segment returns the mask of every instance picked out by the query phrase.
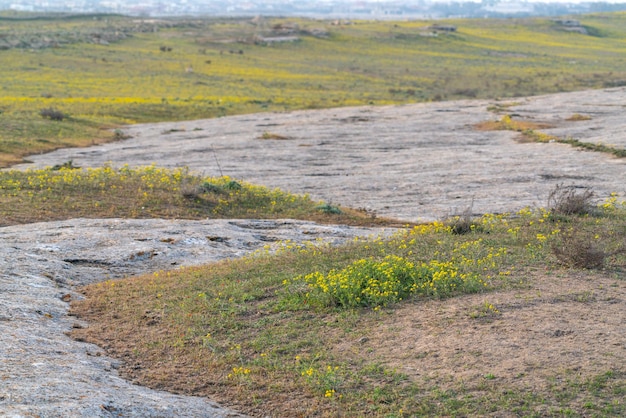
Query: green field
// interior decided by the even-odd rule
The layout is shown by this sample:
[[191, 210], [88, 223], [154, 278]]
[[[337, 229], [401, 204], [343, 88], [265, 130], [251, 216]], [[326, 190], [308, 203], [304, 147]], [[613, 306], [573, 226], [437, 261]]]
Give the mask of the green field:
[[[256, 22], [238, 19], [144, 21], [116, 16], [27, 20], [0, 19], [0, 125], [0, 164], [18, 163], [24, 155], [70, 146], [82, 146], [114, 139], [115, 133], [106, 129], [129, 123], [205, 118], [251, 112], [459, 99], [507, 97], [621, 85], [626, 84], [626, 13], [580, 16], [581, 24], [589, 31], [586, 35], [564, 31], [562, 26], [548, 19], [460, 20], [445, 22], [456, 26], [457, 32], [432, 34], [428, 21], [392, 22], [357, 21], [345, 26], [323, 21], [292, 19], [267, 19]], [[253, 44], [253, 36], [274, 36], [289, 27], [299, 41], [269, 44]], [[61, 111], [64, 120], [50, 120], [39, 115], [43, 108]]]

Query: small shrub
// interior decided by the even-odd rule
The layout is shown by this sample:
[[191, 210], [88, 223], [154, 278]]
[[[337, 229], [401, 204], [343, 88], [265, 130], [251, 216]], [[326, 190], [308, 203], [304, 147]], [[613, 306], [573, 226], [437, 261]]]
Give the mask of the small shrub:
[[236, 181], [232, 180], [229, 181], [222, 187], [226, 190], [234, 191], [243, 189], [242, 188], [242, 185]]
[[123, 140], [132, 138], [133, 137], [129, 135], [124, 133], [121, 129], [115, 129], [114, 132], [114, 139], [117, 140]]
[[463, 235], [472, 232], [477, 226], [470, 217], [458, 216], [453, 218], [449, 222], [450, 229], [453, 234], [458, 235]]
[[56, 109], [52, 108], [47, 108], [40, 110], [40, 116], [56, 121], [61, 121], [68, 117], [67, 116], [67, 115], [60, 111]]
[[201, 193], [208, 193], [221, 194], [225, 193], [224, 189], [221, 187], [213, 183], [206, 181], [201, 185], [200, 184], [199, 189]]
[[193, 185], [189, 184], [181, 186], [181, 194], [188, 199], [198, 199], [201, 194], [208, 193], [220, 195], [228, 194], [229, 191], [237, 191], [242, 190], [243, 186], [235, 180], [230, 180], [222, 185], [214, 183], [210, 181], [205, 181], [199, 185]]
[[594, 194], [592, 191], [586, 188], [579, 192], [575, 186], [563, 186], [562, 184], [558, 184], [550, 193], [548, 197], [548, 208], [554, 215], [563, 215], [567, 216], [574, 215], [584, 215], [593, 213], [595, 206], [592, 201]]
[[73, 170], [80, 169], [81, 167], [74, 165], [73, 160], [69, 160], [63, 163], [54, 165], [51, 169], [51, 170], [56, 171], [63, 169], [68, 170]]
[[485, 301], [483, 304], [471, 310], [469, 314], [470, 318], [475, 319], [484, 319], [488, 320], [493, 319], [500, 316], [501, 312], [499, 311], [495, 305], [489, 302]]
[[455, 216], [447, 220], [445, 224], [450, 227], [451, 232], [456, 235], [462, 235], [467, 234], [480, 228], [480, 224], [473, 219], [471, 215], [471, 206], [460, 215]]
[[589, 235], [575, 229], [562, 235], [560, 240], [552, 245], [551, 250], [561, 264], [569, 267], [591, 269], [602, 268], [609, 254], [601, 247], [601, 243]]
[[336, 206], [331, 205], [327, 203], [325, 203], [316, 207], [316, 209], [326, 214], [341, 214], [342, 212], [340, 208]]
[[463, 89], [458, 89], [453, 91], [453, 95], [463, 96], [471, 98], [476, 98], [478, 94], [478, 89], [465, 88]]
[[183, 198], [191, 200], [195, 200], [199, 198], [199, 196], [203, 191], [202, 186], [198, 186], [189, 184], [182, 184], [180, 188], [181, 196], [182, 194]]

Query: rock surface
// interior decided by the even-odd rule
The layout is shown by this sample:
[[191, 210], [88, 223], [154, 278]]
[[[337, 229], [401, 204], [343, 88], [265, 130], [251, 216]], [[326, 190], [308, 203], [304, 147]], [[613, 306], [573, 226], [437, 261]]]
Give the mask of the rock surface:
[[[19, 168], [51, 166], [71, 160], [78, 166], [101, 166], [108, 162], [115, 166], [126, 164], [177, 167], [184, 165], [207, 176], [227, 175], [254, 183], [310, 195], [336, 204], [372, 210], [381, 215], [412, 221], [429, 221], [460, 213], [471, 207], [474, 213], [516, 211], [527, 206], [545, 206], [549, 192], [558, 184], [591, 187], [601, 199], [615, 191], [623, 196], [626, 191], [626, 159], [619, 159], [607, 154], [582, 150], [560, 143], [521, 143], [515, 140], [521, 134], [510, 131], [480, 131], [474, 128], [477, 123], [500, 119], [506, 112], [518, 119], [551, 124], [554, 128], [540, 130], [548, 134], [610, 145], [623, 149], [626, 145], [626, 120], [623, 115], [626, 98], [626, 87], [515, 99], [503, 102], [477, 100], [414, 104], [401, 106], [365, 107], [248, 115], [206, 120], [131, 126], [124, 130], [133, 139], [82, 149], [67, 149], [30, 157], [33, 162]], [[589, 120], [566, 120], [577, 114], [587, 116]], [[498, 106], [503, 110], [499, 114], [487, 109]]]
[[[513, 99], [508, 102], [466, 101], [398, 106], [351, 108], [239, 116], [211, 120], [131, 126], [124, 130], [134, 139], [83, 149], [71, 149], [30, 157], [35, 162], [18, 168], [51, 166], [70, 160], [80, 166], [155, 164], [168, 167], [187, 166], [208, 176], [223, 174], [353, 207], [364, 207], [384, 215], [412, 221], [437, 219], [472, 207], [474, 213], [514, 211], [526, 206], [544, 206], [549, 191], [558, 183], [593, 188], [600, 198], [612, 192], [626, 195], [626, 160], [599, 153], [581, 151], [559, 143], [518, 143], [514, 131], [481, 132], [473, 128], [475, 124], [501, 118], [486, 108], [499, 104], [518, 118], [555, 125], [545, 133], [626, 147], [625, 88]], [[359, 228], [326, 226], [294, 221], [233, 221], [97, 220], [73, 220], [0, 228], [0, 416], [82, 417], [217, 417], [237, 415], [204, 399], [172, 395], [139, 387], [117, 377], [116, 361], [102, 355], [99, 347], [71, 340], [65, 334], [73, 327], [86, 326], [67, 314], [69, 301], [80, 296], [74, 290], [76, 285], [191, 264], [201, 264], [227, 257], [238, 257], [279, 240], [322, 240], [338, 243], [359, 236], [392, 232]], [[589, 116], [589, 120], [567, 121], [574, 113]]]
[[0, 291], [0, 416], [80, 417], [225, 417], [238, 415], [205, 399], [173, 395], [136, 386], [118, 377], [115, 371], [118, 362], [101, 354], [102, 350], [93, 345], [75, 341], [64, 335], [73, 328], [87, 325], [67, 315], [70, 300], [81, 297], [74, 290], [75, 286], [142, 273], [188, 265], [204, 264], [228, 257], [239, 257], [281, 240], [341, 243], [354, 237], [380, 233], [385, 231], [341, 226], [325, 226], [312, 223], [287, 220], [231, 220], [189, 221], [109, 219], [105, 220], [76, 219], [66, 221], [32, 224], [0, 228]]

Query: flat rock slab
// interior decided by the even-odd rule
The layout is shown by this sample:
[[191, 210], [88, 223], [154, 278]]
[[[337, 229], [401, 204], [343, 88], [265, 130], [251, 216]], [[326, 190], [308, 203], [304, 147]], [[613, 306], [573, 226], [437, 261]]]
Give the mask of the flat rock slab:
[[[520, 119], [551, 124], [548, 134], [622, 147], [626, 147], [626, 89], [619, 88], [515, 99], [506, 102], [484, 101], [463, 101], [379, 107], [366, 107], [249, 115], [197, 121], [130, 126], [124, 130], [133, 139], [82, 149], [68, 149], [31, 157], [33, 163], [14, 167], [19, 169], [51, 166], [71, 160], [78, 166], [129, 165], [187, 166], [206, 176], [225, 175], [322, 199], [332, 203], [371, 210], [383, 215], [411, 221], [434, 220], [471, 209], [475, 213], [515, 211], [527, 206], [544, 206], [550, 190], [558, 183], [592, 188], [601, 199], [613, 192], [626, 195], [626, 161], [606, 154], [578, 150], [559, 143], [519, 143], [515, 131], [476, 131], [475, 124], [501, 118], [505, 111]], [[309, 222], [232, 220], [206, 221], [142, 220], [72, 220], [0, 228], [0, 416], [82, 417], [221, 417], [238, 415], [205, 399], [178, 396], [133, 385], [116, 376], [116, 361], [106, 357], [98, 347], [74, 341], [65, 335], [73, 327], [86, 325], [68, 316], [68, 301], [81, 296], [74, 291], [76, 285], [244, 255], [282, 240], [340, 243], [357, 236], [386, 234], [393, 231], [318, 225]], [[591, 117], [587, 120], [567, 121], [575, 114]], [[487, 110], [500, 105], [500, 114]]]
[[134, 385], [118, 377], [116, 360], [106, 357], [98, 346], [75, 341], [65, 335], [73, 328], [87, 325], [67, 315], [70, 301], [81, 296], [74, 291], [75, 286], [164, 269], [208, 263], [226, 258], [239, 257], [264, 248], [280, 245], [279, 239], [295, 242], [314, 241], [320, 243], [339, 244], [355, 237], [394, 232], [388, 230], [318, 225], [313, 223], [287, 220], [222, 220], [200, 221], [140, 220], [109, 219], [105, 220], [75, 219], [66, 221], [23, 225], [0, 228], [0, 351], [0, 415], [16, 417], [28, 416], [51, 417], [226, 417], [239, 415], [202, 398], [179, 396]]
[[[321, 199], [331, 203], [372, 210], [379, 214], [409, 221], [429, 221], [464, 212], [471, 207], [475, 214], [513, 212], [525, 207], [545, 206], [549, 192], [558, 184], [591, 187], [600, 199], [612, 193], [626, 194], [626, 160], [557, 143], [519, 143], [519, 133], [508, 131], [478, 131], [475, 124], [501, 118], [504, 113], [514, 114], [514, 118], [553, 125], [545, 134], [626, 148], [626, 88], [616, 88], [496, 101], [474, 100], [378, 107], [364, 107], [235, 116], [216, 119], [131, 126], [123, 130], [133, 139], [82, 149], [68, 149], [31, 157], [32, 163], [17, 168], [51, 166], [71, 160], [78, 166], [125, 165], [137, 166], [153, 164], [166, 167], [187, 166], [199, 173], [209, 176], [224, 175]], [[576, 114], [586, 116], [589, 120], [567, 120]], [[499, 106], [502, 111], [494, 113], [493, 108]]]

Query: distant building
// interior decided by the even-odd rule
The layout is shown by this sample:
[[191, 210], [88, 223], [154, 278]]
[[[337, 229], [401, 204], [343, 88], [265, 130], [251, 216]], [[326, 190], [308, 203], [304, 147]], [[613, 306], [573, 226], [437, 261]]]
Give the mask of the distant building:
[[501, 2], [483, 7], [483, 10], [493, 13], [504, 14], [522, 14], [533, 13], [534, 7], [531, 3], [521, 2]]

